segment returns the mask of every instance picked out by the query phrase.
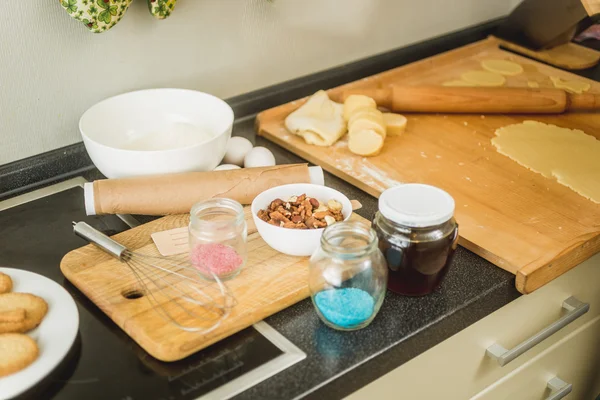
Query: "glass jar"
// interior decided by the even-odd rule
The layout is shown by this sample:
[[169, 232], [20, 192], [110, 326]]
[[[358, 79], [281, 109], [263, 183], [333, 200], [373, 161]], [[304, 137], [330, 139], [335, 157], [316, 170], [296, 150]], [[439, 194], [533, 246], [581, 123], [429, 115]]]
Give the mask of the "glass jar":
[[321, 238], [320, 246], [310, 258], [309, 285], [313, 304], [321, 320], [328, 326], [335, 329], [349, 331], [363, 328], [371, 322], [379, 310], [385, 295], [387, 279], [387, 269], [383, 255], [379, 252], [377, 234], [368, 226], [359, 222], [338, 222], [326, 228]]
[[234, 200], [222, 198], [216, 198], [194, 204], [190, 212], [189, 235], [190, 257], [192, 263], [204, 278], [214, 281], [215, 275], [222, 280], [233, 278], [240, 273], [247, 260], [247, 226], [242, 205]]
[[453, 216], [455, 206], [453, 198], [443, 190], [432, 186], [420, 184], [404, 184], [389, 189], [383, 192], [379, 199], [379, 210], [374, 217], [373, 226], [379, 238], [379, 246], [386, 260], [389, 271], [388, 288], [397, 293], [410, 296], [427, 295], [439, 287], [449, 268], [458, 242], [458, 226]]

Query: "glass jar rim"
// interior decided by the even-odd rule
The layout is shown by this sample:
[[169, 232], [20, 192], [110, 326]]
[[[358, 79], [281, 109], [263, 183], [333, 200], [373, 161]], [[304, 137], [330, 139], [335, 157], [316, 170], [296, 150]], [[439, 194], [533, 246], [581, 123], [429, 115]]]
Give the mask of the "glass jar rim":
[[[362, 222], [356, 221], [343, 221], [332, 224], [325, 229], [321, 237], [321, 249], [326, 252], [331, 254], [335, 254], [343, 256], [358, 256], [370, 252], [378, 246], [378, 237], [375, 231], [368, 225]], [[366, 245], [354, 247], [349, 247], [333, 243], [334, 239], [342, 237], [348, 233], [352, 233], [365, 239]]]
[[[240, 203], [234, 200], [226, 198], [214, 198], [196, 203], [190, 211], [190, 223], [194, 225], [198, 224], [201, 225], [211, 225], [222, 224], [225, 222], [230, 222], [236, 226], [243, 223], [245, 221], [244, 208]], [[233, 214], [230, 221], [216, 221], [202, 220], [198, 215], [212, 209], [220, 209], [231, 210], [235, 212], [235, 217]]]

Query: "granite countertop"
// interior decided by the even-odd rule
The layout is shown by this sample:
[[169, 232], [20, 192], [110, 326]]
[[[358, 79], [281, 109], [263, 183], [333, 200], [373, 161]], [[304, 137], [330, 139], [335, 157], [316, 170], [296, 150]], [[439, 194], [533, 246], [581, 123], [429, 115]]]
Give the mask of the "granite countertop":
[[[460, 246], [442, 288], [430, 295], [422, 297], [407, 297], [388, 292], [380, 312], [369, 327], [355, 332], [340, 332], [327, 328], [318, 318], [309, 299], [300, 302], [266, 319], [268, 323], [307, 354], [307, 358], [234, 397], [240, 399], [341, 398], [364, 386], [510, 302], [520, 295], [516, 290], [513, 275], [495, 266]], [[254, 134], [254, 116], [256, 112], [314, 92], [318, 89], [332, 87], [483, 38], [492, 31], [496, 21], [471, 29], [335, 69], [229, 100], [237, 114], [246, 116], [237, 120], [234, 126], [234, 135], [246, 136], [257, 145], [264, 146], [272, 150], [279, 164], [303, 162], [299, 157]], [[0, 167], [0, 200], [45, 185], [80, 175], [89, 180], [101, 178], [101, 174], [93, 167], [81, 144], [73, 146]], [[363, 208], [356, 212], [371, 221], [377, 207], [376, 199], [334, 176], [326, 173], [324, 183], [363, 203]], [[583, 71], [582, 75], [598, 79], [600, 68]]]

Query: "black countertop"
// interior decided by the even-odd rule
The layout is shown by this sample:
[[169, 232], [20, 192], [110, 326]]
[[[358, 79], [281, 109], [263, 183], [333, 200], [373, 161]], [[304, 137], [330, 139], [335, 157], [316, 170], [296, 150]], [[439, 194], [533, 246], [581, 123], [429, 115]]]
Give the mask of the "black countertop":
[[[352, 332], [338, 332], [328, 328], [320, 322], [309, 299], [305, 300], [266, 319], [268, 323], [307, 354], [306, 359], [236, 396], [237, 399], [342, 398], [397, 367], [520, 296], [514, 286], [514, 276], [459, 246], [452, 266], [441, 288], [431, 295], [422, 297], [405, 297], [388, 292], [380, 312], [371, 325], [364, 329]], [[254, 114], [259, 111], [310, 94], [318, 89], [329, 88], [484, 38], [497, 23], [491, 22], [467, 30], [357, 62], [229, 100], [236, 114], [246, 116], [237, 120], [234, 126], [234, 135], [246, 136], [257, 145], [264, 146], [272, 150], [279, 164], [302, 162], [300, 158], [262, 138], [256, 137], [254, 131]], [[92, 165], [81, 143], [0, 167], [0, 200], [43, 186], [79, 175], [91, 180], [103, 177]], [[377, 206], [376, 199], [332, 175], [325, 173], [326, 184], [361, 202], [364, 206], [357, 213], [371, 220]], [[600, 72], [597, 68], [580, 73], [593, 79], [598, 79]], [[128, 385], [125, 377], [114, 384]], [[120, 340], [131, 340], [123, 335]], [[148, 393], [147, 399], [152, 399], [152, 393]]]

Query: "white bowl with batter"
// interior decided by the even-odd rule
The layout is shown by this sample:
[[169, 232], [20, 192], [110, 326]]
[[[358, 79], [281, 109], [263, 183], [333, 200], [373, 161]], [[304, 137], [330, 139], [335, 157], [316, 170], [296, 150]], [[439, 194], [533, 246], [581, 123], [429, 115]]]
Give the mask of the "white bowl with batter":
[[150, 89], [121, 94], [99, 102], [86, 111], [80, 119], [79, 126], [83, 141], [90, 157], [98, 169], [109, 178], [118, 178], [134, 176], [213, 170], [223, 158], [231, 134], [234, 117], [232, 109], [226, 102], [212, 95], [198, 91], [181, 89]]

